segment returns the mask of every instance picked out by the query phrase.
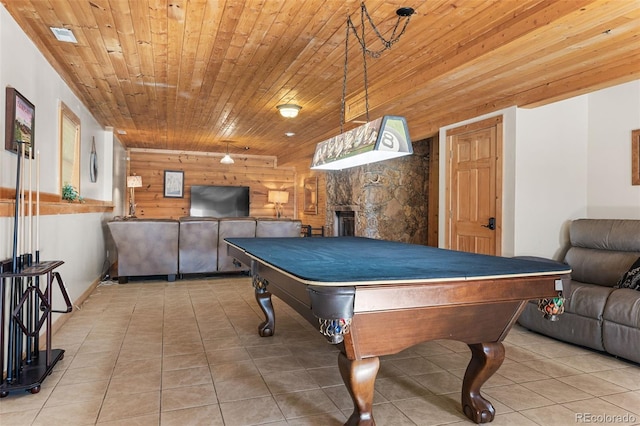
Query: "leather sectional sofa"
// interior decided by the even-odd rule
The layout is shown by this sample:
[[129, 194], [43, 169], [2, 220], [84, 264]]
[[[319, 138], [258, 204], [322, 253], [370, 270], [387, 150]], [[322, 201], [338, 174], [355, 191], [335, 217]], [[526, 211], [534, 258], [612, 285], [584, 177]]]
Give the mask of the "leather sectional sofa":
[[632, 289], [615, 287], [621, 278], [640, 257], [640, 220], [580, 219], [572, 222], [570, 226], [570, 246], [563, 260], [572, 268], [570, 291], [565, 304], [565, 312], [554, 322], [544, 319], [535, 301], [528, 303], [519, 319], [520, 324], [529, 329], [557, 339], [608, 353], [640, 364], [640, 291]]
[[174, 281], [176, 276], [186, 274], [225, 273], [246, 271], [246, 267], [233, 262], [232, 258], [228, 256], [224, 239], [228, 237], [301, 237], [301, 222], [298, 220], [258, 218], [232, 218], [186, 217], [178, 220], [166, 219], [123, 219], [111, 221], [107, 224], [117, 250], [117, 275], [120, 283], [127, 283], [128, 277], [165, 275], [169, 281]]

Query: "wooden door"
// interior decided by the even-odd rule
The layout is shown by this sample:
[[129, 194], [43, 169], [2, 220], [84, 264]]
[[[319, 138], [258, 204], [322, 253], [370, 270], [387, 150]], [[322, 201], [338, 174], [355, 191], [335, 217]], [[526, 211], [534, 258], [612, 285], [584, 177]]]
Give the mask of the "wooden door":
[[495, 255], [501, 255], [501, 193], [502, 189], [501, 174], [502, 116], [467, 125], [447, 131], [447, 145], [449, 158], [447, 170], [447, 201], [448, 213], [446, 231], [448, 248], [470, 252]]

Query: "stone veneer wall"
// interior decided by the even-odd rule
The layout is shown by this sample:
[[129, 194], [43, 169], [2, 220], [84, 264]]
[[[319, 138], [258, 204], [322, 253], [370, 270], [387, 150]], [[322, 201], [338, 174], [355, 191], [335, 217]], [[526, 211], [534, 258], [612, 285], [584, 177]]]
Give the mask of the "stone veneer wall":
[[326, 224], [330, 236], [335, 228], [335, 210], [355, 211], [355, 235], [359, 236], [427, 245], [428, 202], [429, 144], [426, 140], [413, 143], [414, 155], [339, 171], [327, 172], [326, 179], [327, 208], [326, 217]]

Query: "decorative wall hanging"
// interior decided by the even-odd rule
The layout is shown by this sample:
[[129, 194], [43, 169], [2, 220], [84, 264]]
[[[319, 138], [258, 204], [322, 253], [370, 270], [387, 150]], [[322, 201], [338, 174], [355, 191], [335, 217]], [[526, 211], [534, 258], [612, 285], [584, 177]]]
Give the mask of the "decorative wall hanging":
[[96, 149], [95, 144], [95, 139], [96, 138], [92, 137], [92, 146], [91, 150], [89, 163], [90, 179], [91, 182], [97, 182], [98, 172], [98, 166]]
[[632, 185], [640, 185], [640, 129], [632, 131]]
[[35, 123], [35, 106], [16, 90], [7, 86], [6, 93], [5, 139], [5, 149], [18, 154], [20, 142], [25, 144], [25, 154], [26, 158], [34, 159], [34, 145], [35, 141], [34, 137]]

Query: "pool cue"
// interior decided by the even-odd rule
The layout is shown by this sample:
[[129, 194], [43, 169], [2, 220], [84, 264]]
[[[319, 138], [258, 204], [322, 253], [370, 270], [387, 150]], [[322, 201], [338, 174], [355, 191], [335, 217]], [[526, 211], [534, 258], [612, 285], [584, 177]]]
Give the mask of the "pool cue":
[[[12, 315], [18, 278], [13, 276], [10, 292], [8, 341], [7, 358], [7, 370], [6, 383], [12, 383], [17, 377], [17, 371], [15, 358], [16, 352], [16, 325]], [[17, 274], [19, 271], [18, 265], [19, 235], [20, 192], [21, 164], [22, 157], [18, 148], [16, 179], [15, 203], [14, 208], [14, 230], [13, 241], [12, 264], [12, 273]], [[18, 147], [21, 147], [21, 142], [17, 141]]]

